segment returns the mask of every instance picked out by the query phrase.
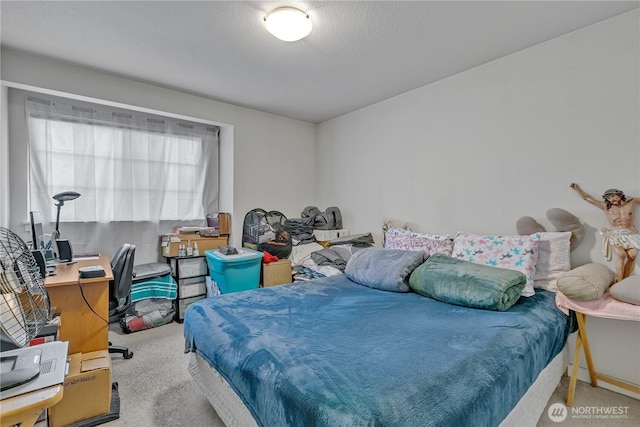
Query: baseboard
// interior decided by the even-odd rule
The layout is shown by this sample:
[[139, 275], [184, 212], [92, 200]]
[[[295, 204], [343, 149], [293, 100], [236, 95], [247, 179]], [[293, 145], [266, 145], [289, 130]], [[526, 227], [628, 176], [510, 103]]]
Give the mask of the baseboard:
[[[640, 400], [640, 394], [634, 392], [608, 383], [603, 381], [598, 381], [598, 386], [612, 391], [621, 394]], [[588, 369], [583, 367], [579, 366], [578, 373], [578, 380], [591, 384], [591, 381]], [[568, 370], [569, 376], [573, 368], [573, 364], [569, 364]], [[633, 384], [637, 386], [637, 384]]]

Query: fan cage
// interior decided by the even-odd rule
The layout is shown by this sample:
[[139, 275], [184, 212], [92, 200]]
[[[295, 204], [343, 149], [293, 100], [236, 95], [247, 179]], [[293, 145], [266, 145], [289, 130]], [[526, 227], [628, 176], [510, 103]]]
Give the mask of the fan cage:
[[252, 249], [259, 250], [259, 246], [269, 241], [277, 239], [280, 232], [286, 229], [285, 224], [287, 219], [285, 215], [278, 211], [265, 211], [264, 209], [256, 208], [246, 214], [243, 225], [243, 247], [248, 247]]
[[51, 313], [48, 295], [38, 266], [30, 250], [22, 239], [8, 229], [0, 227], [0, 325], [3, 341], [10, 341], [14, 344], [21, 347], [27, 345], [51, 319]]

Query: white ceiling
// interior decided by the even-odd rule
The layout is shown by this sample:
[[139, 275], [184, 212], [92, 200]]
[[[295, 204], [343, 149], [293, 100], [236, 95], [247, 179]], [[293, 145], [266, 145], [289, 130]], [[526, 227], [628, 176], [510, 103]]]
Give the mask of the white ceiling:
[[[321, 122], [438, 80], [638, 7], [639, 1], [270, 1], [13, 1], [1, 0], [1, 46], [51, 57], [133, 79], [167, 87], [221, 101], [314, 123]], [[307, 11], [314, 23], [314, 29], [309, 38], [288, 44], [275, 38], [264, 30], [263, 19], [266, 12], [283, 5], [292, 5]]]

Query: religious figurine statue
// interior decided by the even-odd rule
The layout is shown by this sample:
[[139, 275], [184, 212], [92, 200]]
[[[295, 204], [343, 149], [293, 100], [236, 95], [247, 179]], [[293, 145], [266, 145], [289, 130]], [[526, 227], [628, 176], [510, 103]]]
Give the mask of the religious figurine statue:
[[617, 255], [616, 274], [616, 281], [620, 281], [630, 275], [634, 268], [637, 255], [640, 248], [640, 235], [634, 224], [634, 207], [640, 203], [640, 198], [627, 198], [621, 190], [615, 189], [606, 190], [602, 196], [603, 201], [597, 200], [582, 190], [575, 182], [569, 186], [576, 191], [584, 200], [601, 209], [606, 215], [610, 225], [610, 229], [602, 229], [603, 241], [603, 254], [606, 260], [610, 260], [612, 250]]

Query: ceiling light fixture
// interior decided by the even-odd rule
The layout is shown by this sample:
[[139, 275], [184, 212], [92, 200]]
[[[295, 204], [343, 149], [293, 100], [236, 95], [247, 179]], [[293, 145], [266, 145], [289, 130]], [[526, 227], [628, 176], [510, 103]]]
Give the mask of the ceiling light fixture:
[[289, 42], [296, 41], [302, 39], [310, 34], [313, 27], [310, 17], [306, 12], [292, 7], [282, 7], [274, 10], [265, 16], [264, 20], [267, 30], [278, 39]]

